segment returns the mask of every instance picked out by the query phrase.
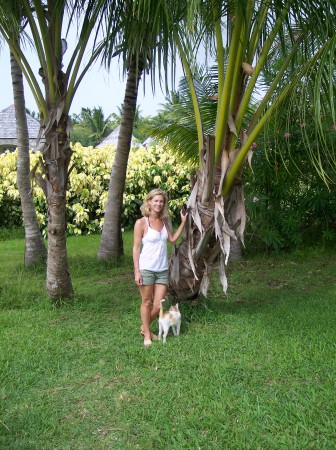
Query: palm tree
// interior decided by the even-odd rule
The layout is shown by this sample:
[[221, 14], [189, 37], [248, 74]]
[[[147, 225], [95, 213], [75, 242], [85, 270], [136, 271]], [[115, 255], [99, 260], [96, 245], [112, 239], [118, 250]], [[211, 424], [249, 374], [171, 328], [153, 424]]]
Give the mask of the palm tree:
[[[39, 229], [37, 217], [33, 199], [31, 192], [29, 147], [29, 137], [26, 112], [22, 70], [11, 52], [10, 59], [12, 83], [16, 121], [18, 145], [17, 182], [20, 197], [25, 233], [25, 245], [24, 260], [25, 266], [31, 265], [43, 259], [46, 255], [46, 250], [42, 236]], [[20, 21], [22, 12], [19, 8], [15, 9], [16, 4], [12, 4], [13, 8], [13, 15]], [[16, 40], [18, 47], [20, 44], [19, 39], [19, 35], [14, 33], [11, 39]]]
[[[37, 76], [33, 71], [24, 53], [13, 37], [13, 29], [17, 32], [21, 31], [19, 26], [13, 19], [12, 11], [6, 0], [0, 0], [0, 31], [24, 74], [35, 98], [41, 117], [40, 135], [46, 141], [41, 147], [43, 171], [40, 181], [46, 195], [48, 208], [48, 252], [46, 285], [51, 298], [70, 297], [73, 291], [67, 260], [66, 241], [66, 195], [70, 161], [72, 153], [69, 138], [69, 109], [82, 78], [104, 48], [106, 41], [99, 42], [98, 37], [94, 40], [94, 48], [86, 63], [82, 66], [82, 61], [90, 39], [97, 27], [105, 24], [103, 16], [107, 17], [107, 22], [111, 24], [111, 16], [117, 24], [119, 13], [117, 1], [63, 0], [47, 3], [41, 0], [33, 0], [17, 1], [22, 7], [23, 14], [30, 28], [32, 38], [41, 66], [39, 72], [45, 91], [43, 95]], [[63, 55], [68, 46], [62, 35], [66, 20], [71, 25], [78, 18], [78, 40], [66, 68], [63, 65]]]
[[[140, 105], [137, 105], [134, 116], [133, 127], [133, 136], [141, 142], [145, 140], [148, 136], [148, 130], [150, 126], [151, 121], [151, 117], [142, 116], [142, 113], [140, 109]], [[123, 112], [123, 104], [117, 107], [118, 112], [111, 113], [111, 128], [114, 129], [120, 125], [122, 120]]]
[[[99, 259], [113, 258], [118, 260], [123, 254], [123, 244], [121, 230], [121, 219], [123, 195], [134, 120], [136, 114], [137, 96], [140, 79], [147, 65], [149, 70], [153, 71], [158, 57], [159, 65], [163, 61], [164, 68], [167, 69], [168, 55], [172, 45], [172, 41], [170, 37], [170, 22], [175, 20], [177, 10], [180, 10], [184, 3], [179, 1], [179, 6], [170, 1], [170, 12], [163, 6], [163, 2], [154, 1], [143, 4], [141, 0], [137, 0], [125, 5], [124, 11], [125, 15], [120, 34], [120, 42], [118, 53], [123, 56], [124, 67], [127, 72], [127, 78], [118, 143], [110, 180], [106, 209], [104, 219], [104, 225], [98, 255]], [[109, 65], [114, 54], [108, 49], [105, 57]]]
[[[179, 83], [178, 90], [170, 93], [162, 107], [158, 115], [164, 119], [151, 128], [151, 136], [158, 138], [163, 144], [164, 148], [169, 148], [180, 156], [194, 171], [198, 163], [198, 151], [197, 130], [191, 93], [186, 77], [182, 77]], [[217, 77], [212, 75], [218, 71], [216, 66], [207, 69], [203, 66], [200, 67], [194, 66], [193, 82], [199, 103], [199, 110], [202, 121], [204, 134], [209, 134], [213, 133], [216, 119], [217, 106], [213, 99], [218, 91], [218, 82]], [[242, 258], [242, 249], [241, 240], [230, 237], [230, 260], [236, 260]], [[192, 184], [194, 176], [192, 171]], [[257, 108], [253, 105], [254, 110]]]
[[22, 72], [20, 67], [12, 53], [10, 53], [11, 72], [15, 110], [18, 145], [17, 183], [20, 196], [24, 225], [25, 235], [25, 245], [24, 262], [26, 267], [38, 262], [46, 256], [46, 249], [39, 227], [35, 207], [31, 190], [29, 144], [29, 137], [25, 105], [24, 89]]
[[[206, 294], [211, 270], [218, 266], [224, 292], [228, 288], [224, 268], [229, 258], [231, 238], [243, 240], [246, 218], [244, 202], [244, 193], [241, 176], [246, 160], [250, 158], [256, 139], [267, 123], [286, 103], [288, 115], [300, 92], [313, 99], [316, 105], [316, 127], [321, 151], [325, 148], [323, 139], [321, 113], [326, 112], [322, 102], [327, 102], [335, 124], [335, 87], [334, 72], [329, 68], [334, 67], [336, 40], [334, 24], [336, 5], [322, 1], [310, 2], [294, 1], [228, 1], [211, 0], [203, 2], [191, 2], [188, 17], [194, 21], [174, 30], [174, 35], [188, 82], [194, 110], [199, 158], [197, 179], [188, 203], [189, 211], [189, 225], [186, 235], [178, 249], [174, 249], [171, 261], [171, 290], [178, 297], [192, 297], [201, 292]], [[200, 43], [214, 49], [217, 68], [218, 91], [212, 97], [216, 107], [216, 116], [212, 132], [207, 131], [202, 116], [193, 69], [195, 62], [193, 57]], [[250, 106], [263, 74], [276, 52], [283, 55], [276, 74], [255, 111], [250, 116]], [[319, 170], [319, 156], [315, 154], [312, 158]]]
[[137, 96], [139, 83], [144, 67], [145, 61], [131, 56], [128, 70], [124, 101], [122, 111], [122, 116], [118, 138], [116, 153], [113, 165], [109, 184], [108, 195], [104, 219], [104, 224], [98, 254], [98, 259], [105, 259], [111, 257], [118, 260], [123, 254], [123, 244], [121, 224], [121, 219], [123, 196], [125, 184], [127, 167], [131, 143], [137, 100]]
[[[110, 119], [112, 115], [105, 117], [102, 107], [99, 106], [92, 109], [88, 108], [81, 108], [81, 111], [79, 115], [75, 115], [75, 121], [77, 122], [74, 126], [74, 131], [77, 135], [80, 134], [88, 135], [89, 141], [88, 145], [92, 145], [94, 147], [98, 144], [110, 133], [111, 129]], [[71, 134], [71, 141], [74, 142], [73, 137]]]
[[34, 110], [31, 111], [30, 109], [26, 107], [26, 113], [29, 114], [29, 115], [37, 120], [41, 119], [40, 118], [40, 117], [39, 113], [34, 111]]
[[[193, 168], [197, 167], [198, 163], [198, 137], [192, 98], [187, 78], [183, 76], [179, 82], [177, 91], [172, 91], [166, 96], [165, 101], [158, 114], [159, 119], [151, 130], [151, 136], [155, 137], [162, 141], [164, 146], [175, 152]], [[216, 118], [216, 103], [212, 99], [218, 90], [218, 81], [213, 79], [211, 72], [204, 67], [200, 67], [194, 66], [193, 80], [199, 104], [199, 109], [202, 120], [203, 130], [204, 134], [211, 134], [214, 130], [214, 126]]]

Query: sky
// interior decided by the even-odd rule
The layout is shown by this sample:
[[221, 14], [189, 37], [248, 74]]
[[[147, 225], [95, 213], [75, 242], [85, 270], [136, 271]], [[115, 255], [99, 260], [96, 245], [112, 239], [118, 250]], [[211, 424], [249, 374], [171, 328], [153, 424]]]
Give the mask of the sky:
[[[70, 114], [79, 113], [82, 107], [87, 107], [91, 108], [101, 106], [105, 116], [118, 111], [124, 99], [125, 81], [122, 80], [121, 74], [116, 61], [110, 72], [99, 66], [98, 61], [87, 73], [83, 79], [76, 93], [70, 112]], [[164, 103], [165, 95], [162, 91], [158, 82], [156, 81], [155, 95], [153, 95], [149, 76], [146, 76], [145, 81], [141, 80], [139, 88], [138, 99], [138, 105], [142, 116], [154, 116], [162, 103]], [[0, 48], [0, 111], [13, 104], [13, 96], [10, 67], [9, 51], [7, 46], [4, 43]], [[26, 107], [32, 111], [38, 111], [34, 98], [26, 81], [24, 86], [25, 92]], [[26, 52], [33, 67], [36, 74], [40, 66], [33, 50], [29, 49]], [[177, 83], [179, 76], [183, 76], [180, 66], [177, 70]], [[69, 49], [66, 53], [64, 58], [71, 53], [71, 42], [69, 42]], [[145, 85], [145, 95], [144, 92], [144, 83]]]

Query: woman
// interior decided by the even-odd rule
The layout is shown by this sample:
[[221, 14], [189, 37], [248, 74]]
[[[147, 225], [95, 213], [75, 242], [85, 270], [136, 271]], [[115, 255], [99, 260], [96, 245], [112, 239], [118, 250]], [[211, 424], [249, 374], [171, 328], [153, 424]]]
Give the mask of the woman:
[[170, 228], [168, 224], [168, 218], [167, 195], [162, 189], [154, 189], [147, 196], [141, 208], [141, 211], [144, 217], [136, 221], [134, 229], [134, 237], [133, 256], [135, 279], [136, 284], [139, 286], [142, 302], [140, 311], [142, 320], [141, 333], [144, 337], [144, 346], [151, 346], [152, 340], [157, 340], [157, 336], [150, 332], [150, 323], [158, 316], [160, 308], [160, 301], [165, 298], [168, 286], [168, 265], [167, 242], [175, 243], [181, 234], [186, 222], [187, 214], [180, 213], [181, 217], [181, 223], [175, 233]]

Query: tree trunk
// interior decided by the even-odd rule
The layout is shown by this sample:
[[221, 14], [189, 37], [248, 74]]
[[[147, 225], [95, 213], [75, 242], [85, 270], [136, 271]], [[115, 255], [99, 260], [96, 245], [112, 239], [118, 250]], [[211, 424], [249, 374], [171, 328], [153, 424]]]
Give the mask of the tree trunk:
[[51, 102], [47, 79], [41, 67], [40, 72], [46, 90], [47, 118], [42, 115], [41, 124], [41, 135], [45, 140], [42, 150], [44, 177], [40, 176], [38, 182], [46, 194], [48, 213], [48, 247], [47, 268], [46, 285], [49, 296], [53, 299], [72, 297], [73, 291], [70, 274], [68, 267], [66, 243], [66, 196], [69, 172], [69, 166], [72, 153], [69, 138], [69, 116], [64, 113], [67, 84], [66, 74], [59, 68], [57, 79], [57, 98]]
[[45, 134], [46, 144], [48, 151], [44, 158], [46, 169], [46, 193], [48, 209], [48, 245], [47, 276], [46, 283], [48, 292], [51, 298], [55, 299], [61, 297], [70, 298], [73, 293], [70, 274], [68, 267], [66, 244], [66, 196], [68, 173], [68, 168], [72, 152], [70, 148], [68, 137], [66, 132], [67, 116], [63, 116], [58, 124], [54, 124], [49, 132]]
[[241, 241], [237, 239], [231, 239], [231, 247], [230, 251], [229, 262], [232, 261], [237, 261], [242, 259], [242, 250]]
[[121, 220], [123, 200], [128, 161], [131, 145], [133, 126], [136, 108], [139, 82], [144, 68], [144, 62], [132, 57], [130, 63], [127, 78], [122, 114], [122, 118], [118, 140], [116, 153], [114, 161], [109, 185], [108, 196], [104, 220], [104, 224], [98, 254], [98, 259], [105, 259], [110, 258], [119, 259], [123, 254], [123, 244], [121, 226]]
[[200, 293], [206, 296], [210, 280], [210, 274], [217, 267], [224, 292], [227, 288], [227, 281], [225, 273], [225, 265], [229, 260], [231, 241], [239, 239], [242, 243], [245, 224], [245, 217], [244, 194], [241, 180], [237, 179], [235, 184], [225, 199], [221, 195], [221, 186], [227, 169], [232, 162], [227, 153], [227, 165], [221, 163], [222, 167], [214, 167], [214, 136], [209, 135], [204, 138], [205, 143], [202, 158], [203, 163], [197, 175], [197, 179], [187, 204], [189, 213], [187, 223], [186, 232], [179, 247], [173, 249], [170, 261], [170, 292], [178, 299], [194, 298]]
[[47, 252], [38, 225], [38, 221], [31, 191], [30, 174], [29, 137], [25, 105], [23, 78], [20, 67], [12, 53], [10, 53], [11, 73], [15, 110], [18, 147], [17, 183], [21, 201], [21, 205], [25, 232], [25, 247], [24, 260], [25, 266], [31, 265], [45, 258]]

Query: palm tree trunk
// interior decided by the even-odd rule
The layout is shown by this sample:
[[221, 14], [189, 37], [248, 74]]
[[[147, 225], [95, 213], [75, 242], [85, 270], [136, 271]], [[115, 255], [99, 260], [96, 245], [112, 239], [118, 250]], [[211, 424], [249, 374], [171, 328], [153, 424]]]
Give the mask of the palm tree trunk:
[[200, 293], [206, 295], [210, 280], [210, 273], [218, 268], [220, 279], [225, 292], [227, 287], [227, 281], [225, 273], [225, 265], [228, 261], [232, 239], [243, 241], [243, 235], [245, 224], [245, 217], [244, 194], [240, 178], [237, 179], [235, 184], [228, 195], [224, 198], [220, 195], [224, 168], [214, 166], [214, 136], [204, 136], [204, 146], [202, 158], [203, 163], [197, 175], [197, 179], [188, 202], [188, 222], [184, 236], [179, 247], [173, 249], [170, 261], [170, 291], [177, 299], [188, 299], [196, 297]]
[[49, 127], [46, 123], [46, 129], [51, 128], [45, 134], [47, 152], [44, 157], [46, 172], [46, 183], [45, 187], [48, 209], [48, 243], [47, 276], [46, 283], [48, 292], [51, 298], [57, 299], [61, 297], [68, 298], [72, 296], [73, 292], [70, 274], [68, 267], [66, 243], [66, 195], [68, 176], [68, 170], [72, 151], [70, 147], [67, 131], [67, 126], [68, 116], [62, 115], [58, 123], [55, 117], [57, 108], [50, 112], [50, 116], [49, 124], [54, 123]]
[[[227, 214], [227, 219], [229, 227], [235, 232], [235, 238], [231, 237], [230, 242], [230, 248], [229, 261], [236, 261], [242, 259], [242, 245], [244, 242], [244, 236], [239, 234], [240, 229], [241, 225], [241, 214], [239, 214], [239, 209], [243, 207], [243, 214], [245, 218], [245, 201], [243, 187], [242, 183], [240, 178], [239, 178], [230, 193], [230, 203], [229, 214]], [[238, 236], [236, 233], [237, 230]]]
[[40, 130], [41, 135], [45, 140], [42, 152], [44, 173], [45, 177], [38, 180], [41, 187], [45, 193], [47, 201], [48, 223], [48, 245], [47, 268], [46, 285], [49, 296], [53, 299], [64, 298], [72, 298], [73, 290], [68, 266], [66, 242], [66, 196], [69, 172], [69, 166], [72, 154], [69, 138], [69, 116], [64, 113], [65, 104], [64, 99], [67, 87], [67, 79], [65, 73], [59, 68], [57, 80], [58, 85], [57, 92], [57, 99], [51, 102], [48, 86], [48, 81], [42, 69], [39, 70], [46, 90], [46, 103], [48, 111], [46, 117], [42, 116]]
[[231, 239], [231, 247], [230, 252], [229, 261], [237, 261], [242, 259], [242, 248], [241, 241], [237, 239]]
[[10, 53], [11, 73], [15, 109], [18, 146], [17, 183], [20, 195], [25, 233], [25, 247], [24, 260], [25, 266], [31, 265], [46, 257], [46, 250], [43, 239], [38, 226], [38, 221], [31, 191], [30, 174], [29, 137], [27, 122], [22, 71], [12, 53]]
[[110, 258], [119, 259], [123, 254], [123, 244], [121, 228], [121, 219], [123, 200], [123, 196], [125, 184], [128, 160], [130, 151], [133, 126], [136, 108], [139, 82], [144, 68], [144, 62], [132, 57], [130, 63], [127, 78], [122, 114], [122, 118], [118, 140], [116, 155], [114, 161], [109, 185], [108, 196], [104, 220], [104, 224], [98, 254], [98, 259], [105, 259]]

